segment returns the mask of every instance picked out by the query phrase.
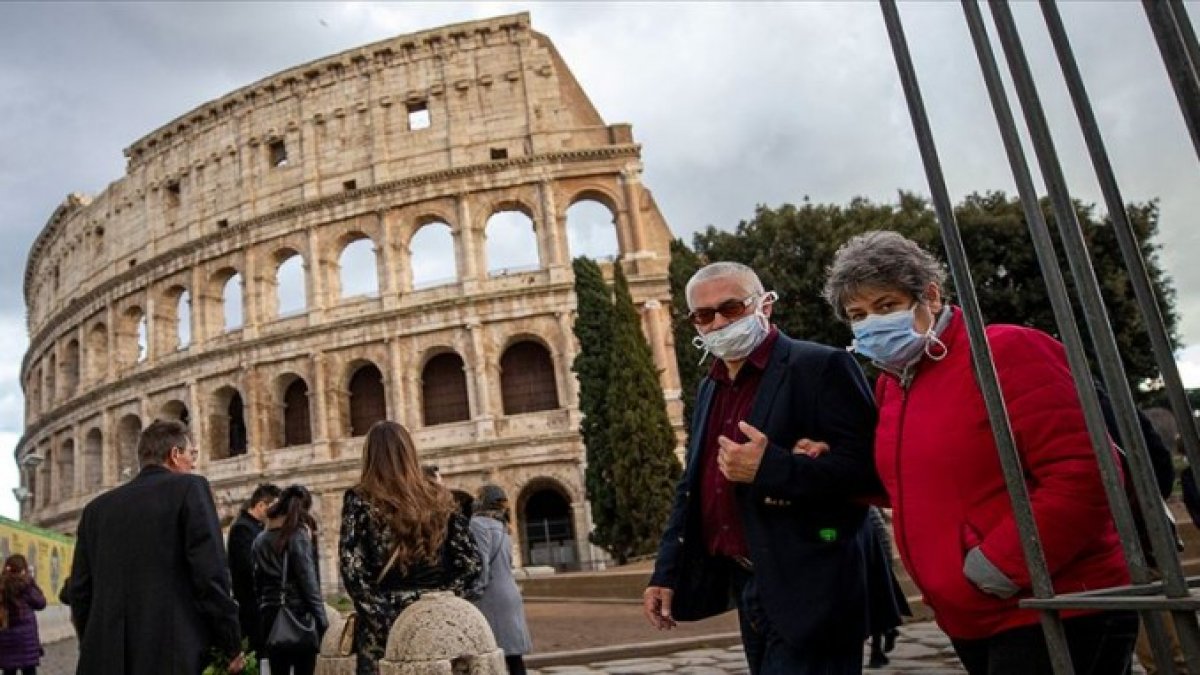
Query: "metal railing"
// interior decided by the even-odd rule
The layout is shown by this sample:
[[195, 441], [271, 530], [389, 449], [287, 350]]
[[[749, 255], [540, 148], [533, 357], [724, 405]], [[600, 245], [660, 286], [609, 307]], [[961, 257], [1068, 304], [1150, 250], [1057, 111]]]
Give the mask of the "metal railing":
[[[1061, 336], [1133, 583], [1129, 586], [1058, 595], [1054, 591], [1037, 530], [1017, 450], [985, 336], [981, 312], [914, 67], [895, 0], [879, 0], [921, 154], [952, 275], [967, 326], [976, 378], [984, 396], [1030, 574], [1034, 598], [1021, 601], [1021, 607], [1039, 609], [1055, 674], [1074, 674], [1060, 613], [1064, 609], [1128, 609], [1140, 612], [1161, 674], [1176, 673], [1162, 611], [1172, 619], [1190, 673], [1200, 673], [1200, 598], [1193, 590], [1200, 578], [1184, 578], [1170, 524], [1160, 505], [1147, 448], [1111, 326], [1018, 30], [1006, 0], [988, 0], [989, 8], [1052, 208], [1062, 248], [1104, 384], [1111, 397], [1121, 446], [1126, 451], [1135, 495], [1145, 524], [1155, 564], [1152, 568], [1141, 546], [1117, 461], [1112, 454], [1094, 381], [1049, 227], [1045, 220], [979, 4], [974, 0], [962, 0], [962, 7]], [[1094, 167], [1172, 409], [1194, 474], [1200, 479], [1200, 441], [1157, 302], [1062, 21], [1053, 0], [1039, 2]], [[1182, 0], [1144, 0], [1143, 4], [1197, 152], [1200, 157], [1200, 51]]]

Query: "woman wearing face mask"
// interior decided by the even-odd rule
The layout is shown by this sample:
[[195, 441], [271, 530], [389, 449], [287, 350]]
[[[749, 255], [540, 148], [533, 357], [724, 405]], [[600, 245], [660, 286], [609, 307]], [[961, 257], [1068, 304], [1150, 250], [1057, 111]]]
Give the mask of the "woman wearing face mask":
[[[1052, 674], [1038, 613], [1017, 608], [1019, 599], [1031, 596], [1031, 584], [984, 402], [975, 380], [964, 319], [942, 296], [943, 267], [927, 252], [895, 232], [874, 231], [853, 238], [838, 250], [828, 273], [825, 295], [837, 316], [850, 324], [855, 336], [853, 349], [883, 370], [875, 388], [879, 414], [875, 445], [876, 465], [894, 511], [895, 537], [903, 562], [971, 675]], [[1033, 510], [1056, 593], [1069, 593], [1130, 583], [1063, 346], [1045, 333], [1025, 327], [992, 324], [986, 332], [1027, 481]], [[1131, 611], [1064, 611], [1062, 615], [1077, 674], [1127, 673], [1139, 621]]]

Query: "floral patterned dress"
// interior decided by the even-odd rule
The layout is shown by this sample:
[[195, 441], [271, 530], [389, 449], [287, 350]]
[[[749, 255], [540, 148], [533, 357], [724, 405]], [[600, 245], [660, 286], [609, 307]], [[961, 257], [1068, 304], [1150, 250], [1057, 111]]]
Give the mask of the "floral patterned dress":
[[380, 511], [351, 488], [344, 495], [339, 552], [341, 577], [358, 615], [354, 640], [358, 675], [374, 675], [377, 671], [377, 663], [384, 655], [389, 630], [399, 614], [425, 592], [450, 590], [461, 597], [475, 583], [481, 571], [481, 561], [470, 534], [468, 521], [457, 512], [450, 516], [447, 534], [440, 553], [440, 564], [436, 566], [418, 565], [401, 573], [395, 566], [381, 583], [376, 582], [395, 549], [396, 538]]

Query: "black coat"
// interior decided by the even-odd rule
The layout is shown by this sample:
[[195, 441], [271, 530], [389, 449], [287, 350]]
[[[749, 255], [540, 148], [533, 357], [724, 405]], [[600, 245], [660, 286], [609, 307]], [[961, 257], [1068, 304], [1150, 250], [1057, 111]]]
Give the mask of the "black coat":
[[[276, 546], [281, 531], [277, 529], [267, 530], [256, 539], [253, 545], [254, 577], [253, 581], [257, 604], [262, 616], [261, 633], [267, 635], [281, 606], [281, 598], [298, 618], [309, 616], [315, 618], [318, 634], [323, 635], [328, 625], [320, 585], [313, 540], [307, 529], [303, 528], [291, 535], [284, 552], [277, 551]], [[283, 568], [285, 551], [287, 558], [287, 580], [283, 579]]]
[[[815, 644], [825, 648], [859, 648], [867, 635], [867, 597], [864, 543], [860, 533], [866, 519], [866, 506], [854, 497], [883, 492], [874, 468], [873, 437], [876, 415], [871, 391], [856, 361], [845, 351], [780, 335], [774, 346], [747, 422], [766, 434], [769, 443], [753, 484], [737, 486], [738, 504], [762, 605], [778, 634], [797, 648]], [[699, 388], [684, 473], [678, 485], [674, 507], [660, 545], [651, 585], [674, 588], [673, 617], [682, 621], [699, 620], [732, 608], [728, 576], [729, 566], [707, 555], [701, 528], [700, 471], [696, 469], [715, 386], [707, 377]], [[831, 451], [818, 459], [793, 454], [792, 446], [802, 437], [829, 443]], [[837, 534], [828, 542], [830, 529]]]
[[261, 619], [255, 593], [252, 558], [252, 545], [259, 533], [263, 531], [263, 525], [243, 509], [230, 527], [227, 543], [228, 563], [231, 576], [233, 595], [239, 606], [239, 617], [241, 630], [248, 642], [250, 649], [260, 654], [262, 653], [262, 642]]
[[214, 647], [232, 656], [240, 650], [237, 604], [232, 598], [218, 518], [208, 481], [197, 475], [173, 473], [158, 465], [144, 468], [133, 480], [94, 499], [82, 512], [71, 575], [71, 611], [80, 634], [80, 653], [77, 675], [197, 675], [209, 660], [209, 650]]

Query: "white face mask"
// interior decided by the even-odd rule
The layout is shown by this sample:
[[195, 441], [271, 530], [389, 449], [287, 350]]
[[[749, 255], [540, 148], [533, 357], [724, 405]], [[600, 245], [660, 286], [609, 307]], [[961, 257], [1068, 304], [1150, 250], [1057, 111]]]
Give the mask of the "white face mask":
[[698, 336], [693, 339], [693, 345], [705, 352], [700, 361], [702, 363], [709, 352], [724, 361], [737, 361], [747, 358], [765, 339], [769, 331], [769, 323], [763, 309], [766, 305], [774, 303], [779, 296], [772, 290], [764, 294], [757, 300], [754, 312], [723, 327]]

